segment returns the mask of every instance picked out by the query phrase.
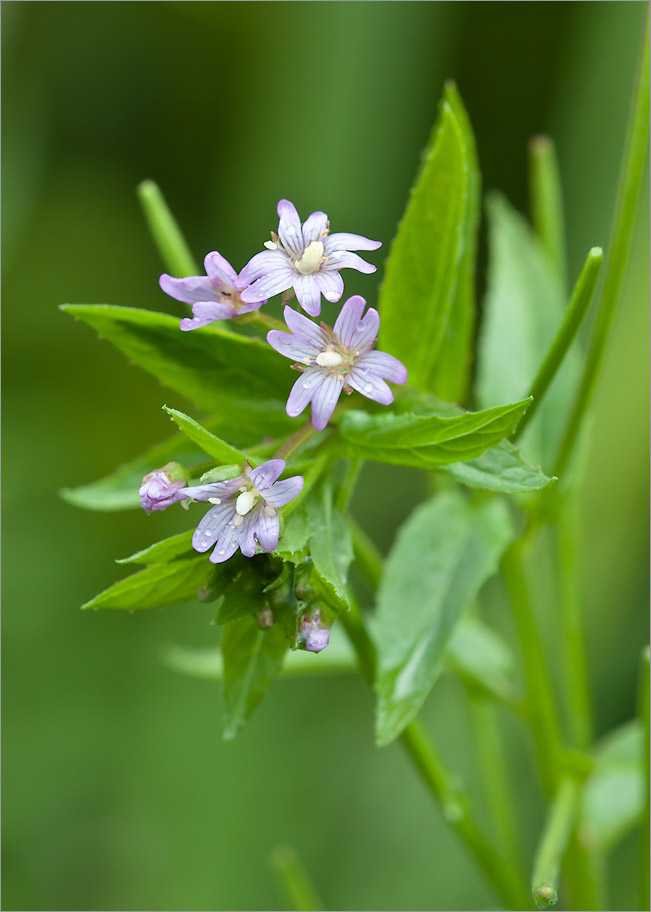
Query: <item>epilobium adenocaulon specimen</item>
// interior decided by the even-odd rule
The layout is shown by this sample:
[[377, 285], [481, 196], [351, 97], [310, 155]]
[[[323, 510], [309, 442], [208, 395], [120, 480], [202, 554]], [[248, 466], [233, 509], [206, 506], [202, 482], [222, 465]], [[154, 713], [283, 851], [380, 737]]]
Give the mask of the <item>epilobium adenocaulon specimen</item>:
[[320, 607], [316, 609], [310, 614], [305, 614], [301, 620], [301, 637], [305, 650], [313, 652], [320, 652], [329, 645], [330, 627], [323, 625]]
[[244, 556], [254, 557], [257, 545], [266, 552], [274, 551], [278, 543], [280, 527], [278, 514], [281, 508], [294, 499], [302, 489], [304, 481], [302, 475], [279, 481], [277, 480], [286, 467], [283, 459], [273, 459], [254, 469], [245, 462], [241, 475], [234, 479], [185, 488], [181, 494], [191, 500], [212, 504], [211, 509], [204, 515], [195, 532], [192, 541], [193, 548], [202, 553], [214, 547], [210, 560], [215, 563], [221, 563], [231, 557], [239, 547]]
[[162, 510], [182, 499], [184, 495], [179, 493], [187, 483], [184, 470], [178, 463], [169, 463], [162, 468], [151, 472], [144, 476], [139, 490], [140, 502], [143, 509], [149, 513]]
[[294, 204], [284, 199], [278, 203], [277, 211], [280, 220], [278, 234], [272, 233], [272, 240], [265, 243], [267, 250], [255, 255], [240, 273], [252, 284], [240, 295], [243, 301], [260, 304], [274, 295], [292, 288], [302, 308], [311, 316], [320, 315], [322, 294], [329, 302], [336, 302], [342, 297], [344, 285], [338, 270], [349, 267], [364, 273], [373, 273], [377, 268], [350, 251], [357, 250], [376, 250], [382, 243], [355, 234], [343, 233], [330, 234], [327, 214], [319, 211], [312, 213], [302, 225]]
[[354, 390], [383, 405], [389, 405], [393, 400], [393, 393], [385, 381], [403, 385], [407, 380], [407, 370], [401, 362], [390, 354], [372, 350], [379, 330], [379, 313], [371, 307], [362, 317], [366, 303], [364, 298], [357, 295], [347, 299], [332, 329], [323, 323], [318, 325], [289, 307], [285, 308], [284, 315], [290, 334], [272, 329], [266, 336], [273, 349], [298, 363], [292, 365], [302, 373], [292, 388], [286, 407], [287, 414], [295, 418], [312, 402], [312, 423], [316, 430], [323, 430], [329, 422], [342, 390], [348, 394]]
[[240, 296], [250, 283], [236, 272], [222, 255], [215, 251], [208, 254], [203, 261], [207, 275], [182, 278], [174, 278], [166, 274], [160, 276], [159, 284], [164, 292], [179, 301], [192, 305], [193, 317], [181, 319], [180, 328], [185, 331], [196, 329], [217, 321], [234, 318], [257, 309], [267, 302], [265, 298], [258, 297], [255, 302], [245, 302]]

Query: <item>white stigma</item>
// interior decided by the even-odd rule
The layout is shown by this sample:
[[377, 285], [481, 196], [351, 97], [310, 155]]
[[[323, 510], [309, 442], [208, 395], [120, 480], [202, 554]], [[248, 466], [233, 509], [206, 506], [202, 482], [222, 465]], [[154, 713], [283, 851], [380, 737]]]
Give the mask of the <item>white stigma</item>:
[[265, 243], [264, 241], [264, 246], [269, 250], [274, 250], [278, 249], [278, 245], [272, 241], [266, 241]]
[[209, 499], [208, 497], [208, 502], [217, 505], [221, 504], [221, 499], [217, 497], [210, 497]]
[[296, 267], [303, 275], [315, 273], [320, 269], [323, 258], [324, 244], [320, 241], [313, 241], [304, 251], [303, 255], [295, 263]]
[[251, 491], [245, 491], [239, 495], [236, 501], [236, 512], [241, 516], [248, 514], [255, 504], [256, 498]]
[[343, 358], [340, 354], [332, 350], [327, 350], [320, 353], [316, 358], [316, 362], [319, 366], [326, 367], [336, 367], [342, 364]]

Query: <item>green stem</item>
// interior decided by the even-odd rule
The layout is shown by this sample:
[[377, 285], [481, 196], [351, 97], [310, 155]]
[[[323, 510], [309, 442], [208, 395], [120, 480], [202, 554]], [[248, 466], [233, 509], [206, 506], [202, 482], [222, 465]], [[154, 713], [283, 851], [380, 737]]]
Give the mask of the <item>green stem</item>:
[[573, 777], [567, 777], [561, 782], [550, 808], [534, 862], [532, 882], [532, 893], [537, 909], [545, 909], [558, 902], [558, 883], [561, 861], [568, 845], [578, 807], [579, 785]]
[[650, 766], [650, 740], [651, 736], [650, 727], [650, 662], [649, 647], [647, 646], [642, 653], [638, 697], [638, 713], [645, 735], [644, 739], [645, 799], [645, 805], [641, 823], [640, 848], [639, 910], [649, 909], [650, 903], [650, 869], [649, 865], [650, 847], [650, 797], [649, 788], [651, 771]]
[[[400, 737], [402, 743], [433, 797], [440, 806], [445, 820], [456, 830], [499, 895], [511, 909], [527, 909], [528, 898], [520, 883], [517, 870], [497, 852], [495, 848], [482, 834], [471, 815], [468, 799], [445, 768], [420, 721], [416, 719], [405, 728]], [[340, 616], [352, 645], [356, 652], [361, 673], [372, 689], [374, 683], [376, 658], [374, 646], [367, 632], [358, 606], [353, 602], [350, 612], [343, 612]]]
[[618, 191], [616, 211], [600, 307], [580, 385], [564, 434], [554, 475], [560, 476], [566, 466], [573, 449], [601, 367], [609, 331], [620, 293], [629, 256], [637, 206], [644, 175], [649, 127], [649, 8], [647, 4], [645, 27], [633, 106], [627, 136]]
[[308, 421], [293, 435], [289, 438], [277, 452], [274, 458], [283, 459], [288, 463], [294, 454], [318, 432], [313, 427], [312, 423]]
[[533, 397], [533, 402], [514, 431], [511, 438], [514, 441], [518, 439], [534, 416], [546, 392], [561, 364], [583, 321], [593, 297], [603, 259], [603, 251], [596, 246], [589, 251], [585, 264], [575, 286], [561, 325], [539, 370], [528, 395]]
[[336, 508], [342, 513], [346, 512], [355, 489], [363, 463], [363, 459], [352, 458], [347, 461], [346, 468], [340, 484], [337, 491], [336, 502]]
[[360, 571], [371, 588], [375, 590], [379, 585], [383, 570], [383, 558], [381, 552], [353, 517], [348, 516], [355, 560]]
[[543, 785], [548, 794], [554, 793], [557, 787], [562, 756], [562, 748], [552, 688], [543, 649], [534, 615], [523, 565], [522, 542], [515, 542], [507, 551], [502, 560], [502, 571], [512, 605], [524, 667], [530, 723], [533, 738], [536, 746]]
[[325, 909], [305, 868], [300, 861], [295, 851], [290, 846], [282, 845], [276, 847], [271, 856], [271, 863], [277, 879], [281, 892], [286, 900], [287, 908], [299, 912], [318, 912]]
[[154, 181], [146, 180], [139, 184], [137, 191], [151, 233], [163, 261], [164, 266], [176, 277], [197, 276], [198, 268], [180, 229], [165, 200], [159, 187]]
[[592, 710], [586, 659], [579, 587], [579, 566], [578, 549], [581, 538], [581, 531], [576, 496], [570, 492], [559, 513], [558, 542], [561, 593], [560, 604], [560, 621], [564, 675], [564, 693], [566, 697], [569, 728], [572, 744], [580, 749], [588, 749], [593, 737]]
[[516, 802], [511, 792], [505, 754], [495, 704], [470, 686], [467, 690], [473, 723], [473, 728], [480, 771], [484, 780], [484, 792], [487, 797], [489, 816], [501, 850], [514, 864], [519, 863], [521, 854], [518, 836], [518, 826], [514, 811]]
[[261, 327], [266, 330], [279, 330], [287, 332], [287, 327], [284, 322], [260, 310], [256, 310], [245, 314], [238, 318], [238, 322], [245, 323], [250, 323]]
[[566, 280], [565, 237], [561, 186], [557, 156], [553, 141], [547, 136], [541, 135], [532, 138], [529, 145], [530, 194], [532, 223], [565, 288]]

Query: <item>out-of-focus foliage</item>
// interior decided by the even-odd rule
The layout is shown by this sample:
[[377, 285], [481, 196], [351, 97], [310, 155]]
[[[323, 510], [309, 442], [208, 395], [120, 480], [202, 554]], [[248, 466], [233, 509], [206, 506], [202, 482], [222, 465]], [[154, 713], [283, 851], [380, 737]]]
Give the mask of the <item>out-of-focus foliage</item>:
[[[576, 277], [587, 248], [607, 242], [643, 4], [273, 3], [42, 3], [3, 3], [4, 83], [3, 307], [4, 335], [4, 906], [19, 909], [279, 908], [266, 858], [277, 843], [294, 843], [331, 908], [480, 908], [495, 904], [469, 861], [427, 805], [400, 752], [373, 748], [369, 696], [346, 677], [277, 682], [265, 709], [234, 743], [221, 743], [217, 686], [173, 675], [158, 659], [163, 645], [213, 646], [215, 604], [156, 613], [78, 612], [77, 605], [125, 573], [110, 563], [114, 553], [128, 554], [180, 530], [183, 517], [80, 513], [58, 499], [57, 489], [86, 484], [170, 433], [170, 421], [159, 405], [186, 410], [186, 400], [125, 365], [122, 356], [59, 314], [59, 303], [96, 301], [181, 315], [181, 307], [158, 290], [161, 268], [140, 214], [134, 187], [146, 176], [160, 182], [198, 258], [215, 247], [239, 268], [250, 254], [250, 237], [267, 237], [276, 200], [289, 196], [301, 211], [324, 208], [336, 230], [343, 227], [390, 243], [446, 78], [455, 78], [472, 120], [485, 187], [499, 188], [518, 210], [526, 210], [526, 143], [533, 133], [550, 132], [557, 144], [567, 204], [570, 282]], [[584, 589], [598, 727], [603, 731], [632, 716], [638, 646], [646, 637], [647, 594], [648, 412], [648, 220], [643, 214], [625, 293], [595, 406], [582, 501], [586, 531]], [[384, 549], [423, 492], [411, 472], [368, 464], [352, 508]], [[456, 688], [444, 679], [424, 712], [446, 759], [473, 782], [472, 749]], [[631, 844], [626, 842], [612, 864], [612, 908], [632, 908]], [[551, 635], [557, 598], [541, 573], [538, 609]], [[514, 784], [526, 750], [504, 719]], [[541, 824], [539, 799], [520, 783], [522, 818]], [[346, 275], [346, 293], [361, 291], [373, 305], [372, 278]], [[485, 286], [485, 231], [482, 227], [478, 277]], [[511, 637], [495, 592], [494, 621]], [[196, 462], [197, 448], [177, 433], [176, 440]]]

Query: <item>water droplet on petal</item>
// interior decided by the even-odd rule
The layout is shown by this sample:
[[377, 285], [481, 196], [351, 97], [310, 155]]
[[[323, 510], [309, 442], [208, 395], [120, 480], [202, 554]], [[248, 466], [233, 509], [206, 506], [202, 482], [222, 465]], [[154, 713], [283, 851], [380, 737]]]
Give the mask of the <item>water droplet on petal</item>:
[[370, 392], [374, 389], [373, 388], [372, 384], [366, 384], [364, 387], [364, 391], [366, 392]]
[[364, 330], [365, 328], [365, 324], [363, 320], [358, 321], [358, 322], [356, 326], [357, 330]]
[[222, 555], [225, 554], [225, 549], [223, 548], [221, 549], [219, 549], [218, 554]]
[[295, 233], [295, 229], [291, 226], [287, 226], [285, 229], [285, 233], [289, 235], [293, 235]]
[[304, 380], [302, 385], [304, 389], [309, 389], [311, 386], [311, 382], [306, 380]]

